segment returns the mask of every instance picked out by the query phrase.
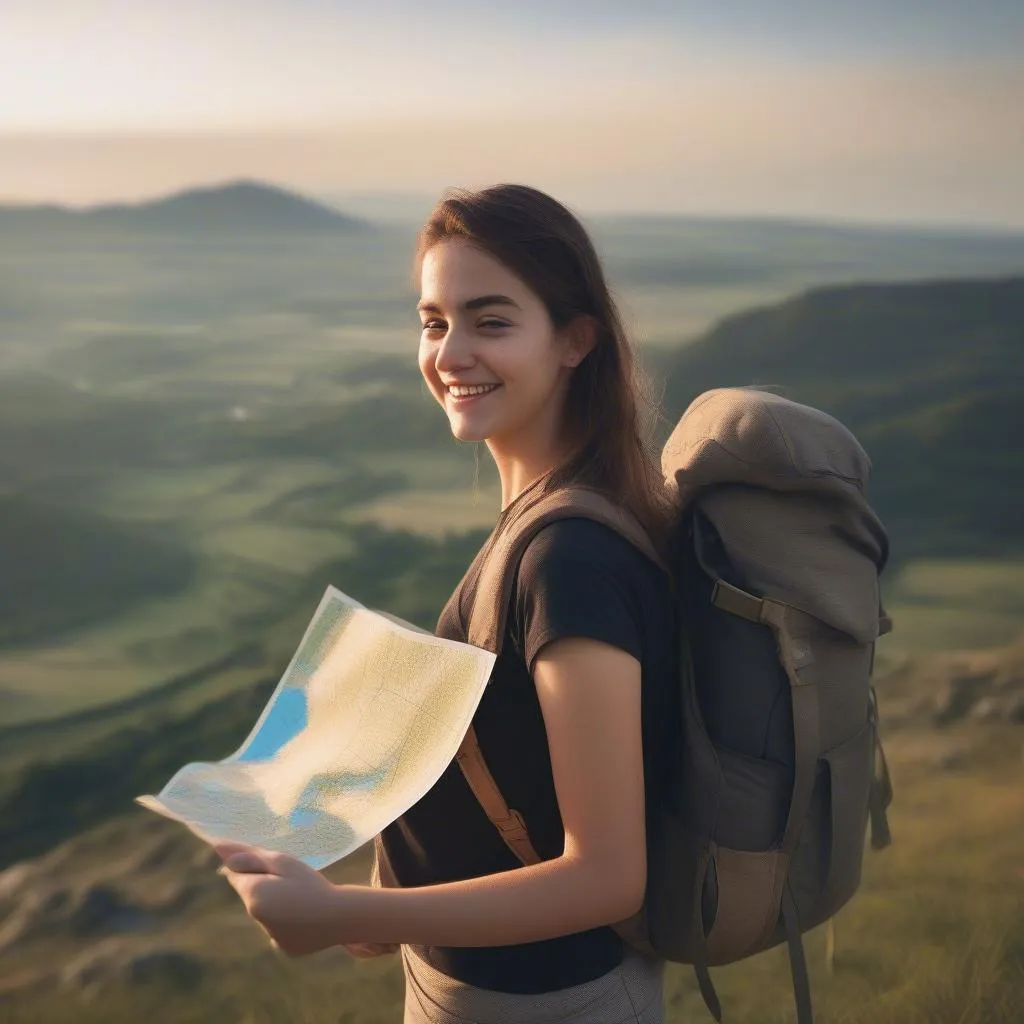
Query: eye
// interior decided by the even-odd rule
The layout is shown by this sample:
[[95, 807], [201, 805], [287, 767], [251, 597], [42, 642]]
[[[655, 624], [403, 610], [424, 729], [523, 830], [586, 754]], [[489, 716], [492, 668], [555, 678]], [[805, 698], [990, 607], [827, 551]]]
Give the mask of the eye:
[[444, 322], [436, 319], [432, 320], [428, 320], [422, 324], [422, 330], [429, 331], [439, 330], [444, 328]]
[[504, 328], [512, 325], [499, 320], [489, 319], [488, 320], [482, 321], [479, 326], [486, 328]]

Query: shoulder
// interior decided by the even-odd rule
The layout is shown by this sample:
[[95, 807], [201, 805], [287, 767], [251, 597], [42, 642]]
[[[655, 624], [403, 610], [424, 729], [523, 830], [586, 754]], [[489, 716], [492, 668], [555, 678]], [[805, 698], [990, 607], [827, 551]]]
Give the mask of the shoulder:
[[567, 518], [550, 523], [533, 535], [524, 553], [517, 576], [511, 626], [518, 646], [522, 648], [528, 667], [545, 643], [563, 636], [588, 637], [618, 646], [640, 659], [644, 645], [645, 621], [657, 596], [655, 575], [661, 571], [625, 538], [604, 524], [586, 518]]
[[592, 519], [574, 517], [555, 521], [540, 529], [529, 542], [521, 560], [515, 586], [515, 594], [521, 608], [562, 607], [575, 609], [578, 614], [591, 614], [596, 607], [614, 604], [629, 610], [634, 617], [642, 617], [644, 608], [657, 594], [661, 570], [628, 540], [611, 527]]
[[524, 581], [562, 575], [567, 572], [578, 571], [588, 575], [598, 571], [617, 571], [628, 577], [642, 577], [659, 571], [640, 550], [614, 529], [593, 519], [575, 517], [558, 520], [543, 527], [530, 541], [523, 555], [520, 567], [520, 576]]

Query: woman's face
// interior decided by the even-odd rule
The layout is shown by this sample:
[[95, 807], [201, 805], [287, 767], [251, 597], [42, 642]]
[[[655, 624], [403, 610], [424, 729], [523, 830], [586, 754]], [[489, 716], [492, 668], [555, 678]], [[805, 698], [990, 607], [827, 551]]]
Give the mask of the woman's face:
[[[423, 258], [421, 278], [419, 367], [427, 385], [448, 416], [453, 436], [464, 441], [489, 440], [507, 445], [517, 438], [555, 439], [571, 368], [580, 361], [579, 343], [570, 332], [556, 332], [542, 300], [521, 280], [498, 260], [462, 239], [447, 239], [432, 246]], [[487, 386], [485, 393], [465, 395], [458, 386]]]

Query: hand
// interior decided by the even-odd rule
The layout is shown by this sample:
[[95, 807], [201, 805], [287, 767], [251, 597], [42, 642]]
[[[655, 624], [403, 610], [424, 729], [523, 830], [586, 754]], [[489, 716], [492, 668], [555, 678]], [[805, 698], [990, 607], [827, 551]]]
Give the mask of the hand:
[[247, 912], [266, 932], [273, 946], [290, 956], [304, 956], [338, 944], [341, 920], [340, 891], [319, 872], [290, 855], [234, 843], [221, 843], [213, 847], [224, 862], [217, 872], [224, 875], [243, 901]]

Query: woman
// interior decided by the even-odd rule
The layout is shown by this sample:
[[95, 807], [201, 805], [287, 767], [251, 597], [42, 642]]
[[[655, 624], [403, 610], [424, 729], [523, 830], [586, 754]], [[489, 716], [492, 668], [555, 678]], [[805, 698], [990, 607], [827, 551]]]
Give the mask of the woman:
[[[646, 885], [645, 800], [656, 799], [662, 738], [675, 671], [672, 605], [667, 575], [635, 547], [605, 525], [580, 518], [553, 522], [533, 537], [520, 566], [504, 646], [473, 722], [485, 759], [505, 797], [524, 815], [541, 863], [522, 867], [480, 808], [454, 762], [427, 795], [379, 836], [379, 849], [399, 885], [393, 889], [335, 885], [290, 857], [223, 844], [224, 870], [251, 913], [283, 951], [296, 956], [339, 943], [361, 957], [400, 945], [406, 981], [405, 1022], [663, 1021], [662, 963], [625, 946], [611, 926], [640, 909]], [[438, 203], [421, 232], [415, 265], [421, 293], [420, 371], [459, 441], [485, 441], [500, 473], [503, 506], [496, 530], [514, 505], [570, 480], [598, 488], [632, 512], [662, 549], [671, 505], [638, 413], [638, 371], [595, 251], [578, 219], [549, 196], [526, 186], [502, 185], [476, 192], [452, 191]], [[453, 595], [438, 623], [437, 635], [465, 641], [467, 577]]]

